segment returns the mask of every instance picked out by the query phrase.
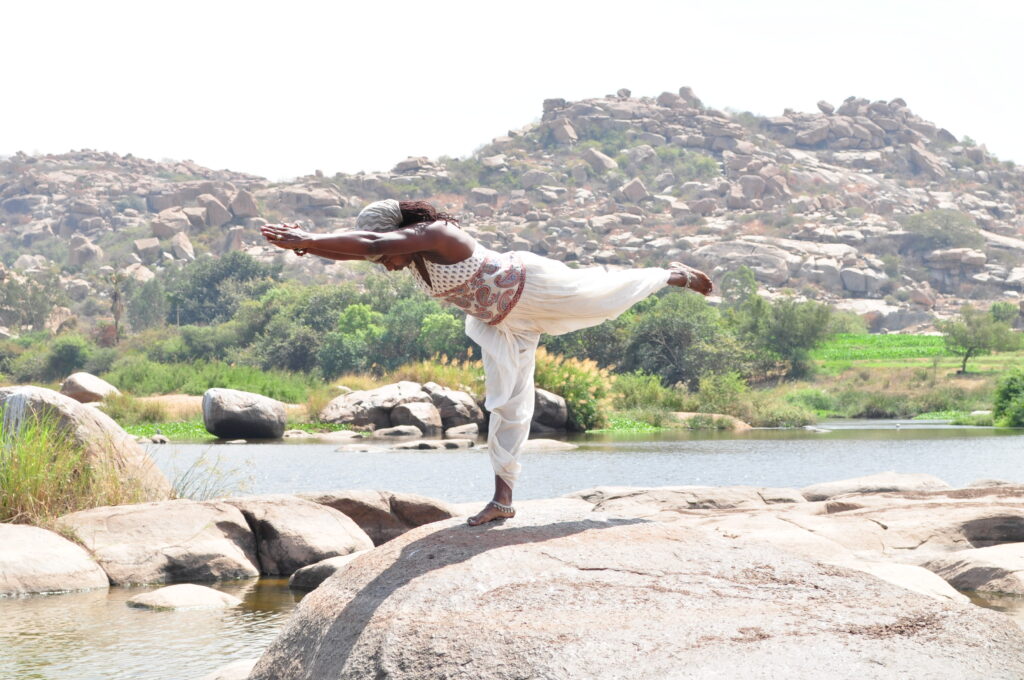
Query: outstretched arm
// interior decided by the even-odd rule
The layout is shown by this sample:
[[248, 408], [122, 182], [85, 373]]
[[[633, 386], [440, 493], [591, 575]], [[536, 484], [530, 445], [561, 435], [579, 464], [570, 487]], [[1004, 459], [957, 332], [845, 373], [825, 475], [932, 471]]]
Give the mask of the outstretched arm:
[[260, 228], [262, 235], [273, 244], [284, 249], [304, 251], [332, 259], [367, 259], [382, 255], [415, 253], [436, 250], [436, 233], [431, 230], [402, 229], [391, 232], [382, 233], [365, 231], [350, 231], [339, 234], [317, 234], [286, 225], [266, 225]]

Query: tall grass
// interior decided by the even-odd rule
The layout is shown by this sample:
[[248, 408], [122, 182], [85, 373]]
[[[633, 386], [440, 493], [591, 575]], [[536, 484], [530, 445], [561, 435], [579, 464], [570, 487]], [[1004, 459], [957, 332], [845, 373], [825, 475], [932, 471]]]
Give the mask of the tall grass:
[[688, 410], [690, 403], [685, 389], [663, 386], [660, 376], [637, 371], [630, 373], [618, 374], [614, 376], [612, 399], [613, 407], [619, 410], [657, 408], [667, 411], [683, 411]]
[[400, 380], [408, 380], [422, 383], [433, 382], [448, 388], [467, 392], [478, 400], [482, 400], [485, 394], [483, 366], [481, 361], [468, 359], [449, 359], [444, 355], [428, 360], [408, 363], [388, 373], [385, 377], [387, 382], [396, 382]]
[[145, 395], [178, 393], [201, 395], [208, 389], [218, 387], [235, 389], [263, 395], [288, 403], [300, 403], [305, 401], [310, 390], [322, 385], [322, 381], [306, 374], [283, 371], [263, 371], [255, 367], [229, 364], [220, 361], [167, 364], [155, 362], [139, 356], [129, 356], [115, 363], [112, 369], [101, 377], [133, 395]]
[[143, 401], [126, 394], [115, 394], [106, 397], [102, 403], [102, 410], [115, 421], [123, 427], [145, 423], [162, 423], [168, 420], [167, 408], [161, 403], [154, 401]]
[[112, 463], [100, 461], [88, 455], [84, 447], [71, 439], [52, 416], [28, 415], [15, 426], [0, 409], [0, 521], [50, 526], [58, 516], [88, 508], [144, 501], [147, 496], [141, 484], [120, 474]]
[[184, 498], [199, 501], [221, 498], [246, 492], [251, 485], [252, 477], [242, 474], [249, 461], [241, 462], [231, 465], [226, 463], [221, 453], [212, 454], [209, 448], [182, 470], [174, 468], [171, 481], [174, 498]]

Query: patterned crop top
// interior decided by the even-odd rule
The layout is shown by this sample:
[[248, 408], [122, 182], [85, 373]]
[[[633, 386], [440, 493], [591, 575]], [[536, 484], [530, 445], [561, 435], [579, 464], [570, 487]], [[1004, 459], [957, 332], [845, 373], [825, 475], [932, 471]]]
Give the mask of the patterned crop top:
[[525, 285], [525, 270], [521, 259], [514, 253], [498, 253], [478, 245], [470, 258], [451, 265], [438, 264], [422, 259], [433, 285], [426, 283], [415, 263], [411, 267], [417, 285], [428, 294], [463, 309], [466, 313], [492, 325], [500, 323], [512, 310], [518, 301]]

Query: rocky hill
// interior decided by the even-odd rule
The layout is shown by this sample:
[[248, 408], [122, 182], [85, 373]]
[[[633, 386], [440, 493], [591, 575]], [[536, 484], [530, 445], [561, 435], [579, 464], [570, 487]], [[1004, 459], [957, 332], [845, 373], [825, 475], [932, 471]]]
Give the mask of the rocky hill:
[[[903, 100], [877, 101], [850, 97], [837, 107], [822, 100], [812, 114], [789, 111], [770, 118], [706, 108], [688, 87], [654, 97], [633, 97], [629, 91], [584, 101], [545, 100], [540, 121], [496, 138], [466, 159], [407, 158], [388, 172], [325, 176], [320, 172], [282, 184], [238, 172], [208, 170], [191, 162], [157, 162], [93, 150], [41, 156], [16, 155], [0, 161], [0, 258], [5, 281], [49, 281], [66, 291], [72, 308], [53, 314], [53, 328], [72, 313], [87, 317], [100, 312], [114, 272], [141, 282], [194, 257], [243, 249], [264, 260], [282, 255], [262, 245], [257, 228], [266, 221], [297, 220], [322, 231], [350, 228], [361, 205], [380, 198], [430, 198], [461, 218], [465, 229], [495, 248], [527, 249], [581, 265], [661, 264], [679, 259], [719, 274], [742, 265], [750, 266], [767, 294], [794, 293], [872, 315], [876, 328], [902, 329], [954, 311], [963, 300], [1020, 299], [1024, 283], [1024, 171], [913, 113]], [[292, 275], [326, 281], [358, 276], [359, 267], [314, 258], [286, 258]]]

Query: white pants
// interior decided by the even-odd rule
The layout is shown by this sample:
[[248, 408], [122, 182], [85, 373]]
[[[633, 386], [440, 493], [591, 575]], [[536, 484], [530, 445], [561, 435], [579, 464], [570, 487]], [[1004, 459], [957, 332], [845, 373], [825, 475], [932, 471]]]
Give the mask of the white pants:
[[518, 253], [524, 264], [526, 279], [522, 296], [513, 310], [501, 323], [493, 326], [467, 315], [466, 332], [482, 349], [486, 386], [485, 406], [490, 413], [488, 447], [494, 473], [513, 488], [521, 470], [518, 453], [529, 435], [535, 404], [534, 383], [535, 353], [541, 333], [557, 335], [596, 325], [619, 316], [637, 302], [644, 299], [667, 285], [670, 271], [658, 268], [651, 268], [608, 271], [602, 267], [571, 269], [562, 263], [527, 252]]

